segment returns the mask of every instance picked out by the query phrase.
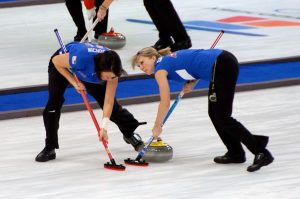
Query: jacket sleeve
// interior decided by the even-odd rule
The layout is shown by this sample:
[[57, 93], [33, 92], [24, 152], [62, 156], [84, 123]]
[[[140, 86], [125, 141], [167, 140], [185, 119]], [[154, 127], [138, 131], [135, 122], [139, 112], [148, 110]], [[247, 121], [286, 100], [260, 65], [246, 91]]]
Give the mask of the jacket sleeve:
[[89, 10], [93, 8], [95, 4], [94, 5], [94, 0], [84, 0], [84, 4], [87, 10]]

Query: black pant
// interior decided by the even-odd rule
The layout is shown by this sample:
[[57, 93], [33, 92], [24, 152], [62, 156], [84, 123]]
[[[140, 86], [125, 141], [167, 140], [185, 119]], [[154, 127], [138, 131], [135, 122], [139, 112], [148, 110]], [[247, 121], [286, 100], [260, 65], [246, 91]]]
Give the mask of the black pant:
[[144, 0], [144, 5], [152, 20], [159, 32], [159, 38], [164, 41], [169, 41], [170, 37], [172, 37], [173, 38], [175, 42], [179, 42], [188, 40], [190, 38], [189, 37], [176, 11], [173, 5], [170, 0]]
[[236, 156], [244, 155], [244, 151], [241, 144], [242, 143], [254, 154], [261, 152], [265, 149], [266, 143], [263, 142], [268, 138], [265, 136], [260, 136], [252, 135], [242, 124], [232, 117], [232, 109], [236, 84], [239, 72], [239, 67], [237, 59], [230, 53], [226, 51], [223, 51], [218, 58], [215, 70], [214, 81], [214, 90], [212, 87], [212, 81], [209, 89], [209, 95], [216, 93], [217, 101], [213, 102], [209, 100], [209, 115], [214, 126], [221, 139], [227, 148], [229, 155]]
[[[51, 60], [50, 59], [48, 71], [49, 75], [49, 87], [48, 85], [49, 92], [49, 96], [47, 104], [43, 112], [43, 116], [44, 124], [46, 131], [46, 138], [45, 142], [47, 148], [59, 148], [58, 140], [59, 118], [60, 120], [61, 110], [62, 106], [65, 100], [64, 97], [64, 93], [69, 84], [69, 83], [56, 69]], [[133, 115], [121, 106], [115, 98], [115, 100], [110, 120], [116, 124], [119, 128], [123, 135], [128, 138], [132, 136], [135, 129], [141, 124], [135, 119]], [[85, 82], [81, 82], [85, 85], [87, 92], [95, 98], [101, 108], [103, 108], [106, 87], [106, 83], [102, 84], [94, 84]], [[53, 56], [58, 55], [57, 51]]]
[[[67, 8], [74, 22], [78, 29], [77, 34], [82, 35], [83, 35], [87, 32], [84, 19], [81, 0], [65, 0]], [[108, 9], [107, 12], [107, 13], [104, 19], [95, 26], [94, 30], [96, 34], [100, 35], [103, 33], [107, 32], [108, 17], [109, 11]], [[100, 5], [105, 1], [103, 0], [95, 0], [96, 13], [98, 12]], [[94, 21], [96, 18], [95, 16]]]

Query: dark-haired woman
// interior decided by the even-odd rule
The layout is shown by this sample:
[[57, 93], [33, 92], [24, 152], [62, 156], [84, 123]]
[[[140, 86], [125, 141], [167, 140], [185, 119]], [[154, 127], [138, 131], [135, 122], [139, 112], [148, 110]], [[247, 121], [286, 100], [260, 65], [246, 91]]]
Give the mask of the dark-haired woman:
[[[134, 133], [135, 129], [141, 124], [135, 119], [131, 113], [118, 104], [115, 98], [115, 93], [118, 82], [118, 77], [126, 73], [123, 69], [119, 55], [116, 52], [102, 46], [87, 42], [83, 43], [73, 42], [66, 45], [68, 53], [62, 54], [61, 50], [57, 50], [51, 58], [49, 64], [48, 72], [49, 76], [49, 96], [48, 101], [43, 113], [44, 124], [46, 131], [45, 147], [37, 156], [35, 160], [39, 162], [43, 162], [55, 159], [56, 157], [55, 149], [59, 149], [58, 136], [59, 121], [61, 113], [61, 109], [64, 102], [64, 92], [70, 83], [78, 92], [85, 90], [96, 99], [103, 112], [100, 134], [100, 138], [107, 140], [107, 122], [110, 120], [118, 126], [123, 135], [125, 141], [133, 146], [137, 150], [144, 145], [138, 134]], [[74, 73], [81, 83], [77, 84], [74, 78]]]

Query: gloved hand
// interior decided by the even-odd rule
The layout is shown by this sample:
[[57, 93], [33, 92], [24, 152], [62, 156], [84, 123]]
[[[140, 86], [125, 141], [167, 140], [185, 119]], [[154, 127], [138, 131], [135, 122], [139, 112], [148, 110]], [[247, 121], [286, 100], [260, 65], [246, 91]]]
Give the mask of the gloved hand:
[[96, 8], [94, 7], [90, 9], [87, 9], [87, 14], [88, 20], [92, 20], [96, 15]]

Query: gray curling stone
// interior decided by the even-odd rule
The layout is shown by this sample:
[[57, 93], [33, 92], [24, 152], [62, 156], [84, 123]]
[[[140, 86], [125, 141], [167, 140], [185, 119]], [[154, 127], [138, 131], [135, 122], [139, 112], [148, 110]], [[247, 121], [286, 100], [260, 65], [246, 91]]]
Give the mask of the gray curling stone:
[[149, 162], [165, 162], [173, 158], [173, 148], [169, 145], [163, 141], [162, 142], [161, 138], [158, 138], [157, 141], [151, 143], [149, 147], [148, 147], [144, 156], [143, 155], [143, 159]]
[[118, 49], [124, 47], [126, 44], [126, 39], [124, 35], [123, 34], [114, 32], [114, 30], [112, 27], [111, 30], [109, 32], [101, 34], [98, 38], [97, 43], [100, 45], [107, 47], [111, 49]]

